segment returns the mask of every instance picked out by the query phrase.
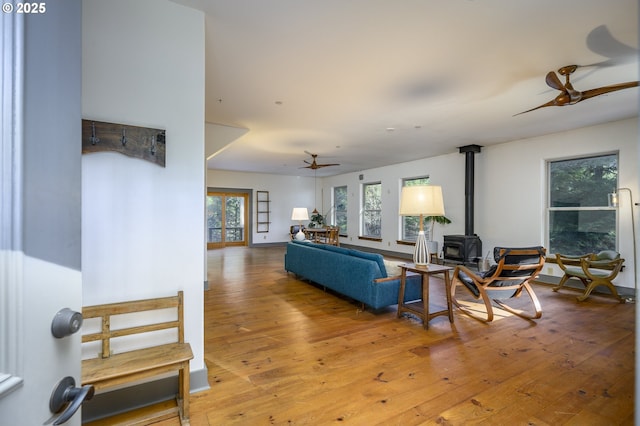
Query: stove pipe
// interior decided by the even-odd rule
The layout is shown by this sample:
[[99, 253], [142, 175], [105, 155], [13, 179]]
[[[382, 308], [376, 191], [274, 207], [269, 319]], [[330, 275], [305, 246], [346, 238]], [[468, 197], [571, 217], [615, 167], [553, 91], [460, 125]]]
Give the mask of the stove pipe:
[[466, 145], [468, 146], [459, 147], [459, 152], [465, 154], [465, 235], [469, 236], [474, 235], [474, 165], [474, 157], [475, 153], [479, 153], [481, 150], [481, 146], [477, 145]]

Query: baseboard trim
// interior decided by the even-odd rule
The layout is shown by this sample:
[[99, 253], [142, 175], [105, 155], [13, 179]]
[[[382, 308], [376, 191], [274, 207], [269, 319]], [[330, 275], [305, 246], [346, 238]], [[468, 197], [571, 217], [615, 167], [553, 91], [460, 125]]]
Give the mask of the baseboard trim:
[[286, 247], [287, 241], [283, 242], [277, 242], [261, 243], [257, 243], [253, 242], [249, 244], [250, 249], [251, 248], [260, 248], [281, 247]]
[[[177, 375], [139, 384], [95, 395], [91, 400], [85, 402], [82, 406], [82, 424], [94, 421], [164, 401], [174, 399], [178, 391]], [[207, 378], [209, 371], [205, 368], [190, 373], [191, 394], [209, 389], [210, 387]]]

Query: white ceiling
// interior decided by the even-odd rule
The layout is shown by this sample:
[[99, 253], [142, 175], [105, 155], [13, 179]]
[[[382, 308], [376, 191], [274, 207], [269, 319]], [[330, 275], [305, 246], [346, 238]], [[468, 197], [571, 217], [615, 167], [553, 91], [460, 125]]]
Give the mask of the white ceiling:
[[308, 151], [319, 154], [318, 162], [341, 164], [317, 170], [317, 176], [328, 176], [455, 152], [460, 145], [476, 144], [484, 146], [637, 116], [640, 91], [637, 87], [595, 97], [571, 106], [544, 108], [514, 117], [516, 113], [544, 104], [559, 93], [545, 84], [545, 74], [569, 64], [581, 65], [571, 78], [576, 91], [638, 80], [638, 2], [634, 0], [261, 0], [175, 0], [180, 3], [206, 12], [206, 122], [239, 128], [241, 136], [208, 160], [208, 168], [213, 169], [314, 176], [313, 170], [303, 168]]

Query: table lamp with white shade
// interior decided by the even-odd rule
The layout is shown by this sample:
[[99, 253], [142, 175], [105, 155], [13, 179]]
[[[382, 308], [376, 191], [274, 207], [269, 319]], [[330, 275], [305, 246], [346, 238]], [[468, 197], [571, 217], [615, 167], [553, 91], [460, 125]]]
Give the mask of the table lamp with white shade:
[[302, 221], [308, 221], [309, 217], [307, 208], [294, 208], [292, 214], [291, 220], [295, 220], [299, 221], [299, 229], [295, 236], [296, 239], [301, 241], [305, 239], [305, 235], [302, 229]]
[[427, 266], [430, 262], [430, 256], [427, 246], [423, 226], [423, 216], [444, 216], [445, 213], [441, 186], [431, 185], [417, 185], [415, 186], [406, 186], [402, 188], [399, 213], [402, 216], [419, 216], [419, 232], [416, 241], [413, 257], [413, 262], [418, 266]]

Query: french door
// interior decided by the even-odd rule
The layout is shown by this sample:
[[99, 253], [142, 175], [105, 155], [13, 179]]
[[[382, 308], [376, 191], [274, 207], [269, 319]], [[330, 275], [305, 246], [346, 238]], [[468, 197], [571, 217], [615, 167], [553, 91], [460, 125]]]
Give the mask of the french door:
[[211, 249], [229, 246], [243, 246], [248, 244], [248, 231], [247, 227], [248, 221], [248, 194], [242, 193], [230, 193], [208, 192], [207, 197], [207, 248]]

